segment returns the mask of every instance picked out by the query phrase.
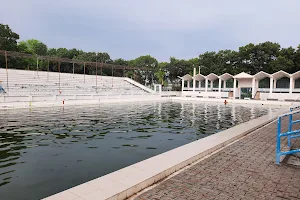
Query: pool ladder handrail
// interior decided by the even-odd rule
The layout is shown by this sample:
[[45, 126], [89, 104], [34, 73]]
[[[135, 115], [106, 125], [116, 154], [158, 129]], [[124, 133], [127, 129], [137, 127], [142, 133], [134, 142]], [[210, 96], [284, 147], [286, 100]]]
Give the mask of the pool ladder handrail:
[[[293, 124], [299, 123], [300, 121], [300, 120], [297, 120], [293, 121], [293, 115], [296, 114], [300, 113], [300, 110], [293, 111], [296, 110], [294, 109], [300, 108], [300, 106], [290, 107], [290, 112], [282, 115], [278, 116], [277, 123], [277, 136], [276, 155], [276, 164], [280, 164], [280, 157], [284, 155], [292, 154], [300, 152], [300, 149], [297, 149], [291, 150], [291, 139], [295, 138], [300, 137], [300, 129], [296, 130], [293, 131]], [[288, 131], [286, 132], [281, 133], [281, 122], [283, 117], [289, 117], [288, 124]], [[281, 137], [287, 137], [288, 143], [288, 150], [286, 151], [281, 151]]]

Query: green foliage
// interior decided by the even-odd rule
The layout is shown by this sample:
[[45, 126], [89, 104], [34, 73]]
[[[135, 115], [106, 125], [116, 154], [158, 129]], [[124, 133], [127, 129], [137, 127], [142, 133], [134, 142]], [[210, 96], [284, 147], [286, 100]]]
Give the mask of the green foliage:
[[[184, 60], [180, 60], [173, 57], [171, 57], [170, 60], [170, 62], [168, 66], [168, 70], [170, 74], [169, 75], [170, 80], [173, 80], [178, 79], [178, 76], [183, 76], [192, 72], [193, 70], [193, 64], [195, 64], [190, 61]], [[196, 65], [195, 67], [197, 67]]]
[[28, 40], [19, 42], [18, 47], [18, 49], [20, 52], [29, 53], [37, 55], [47, 55], [48, 48], [47, 47], [45, 44], [35, 39], [32, 39]]
[[156, 69], [158, 66], [158, 62], [155, 58], [150, 56], [151, 55], [147, 55], [145, 56], [141, 56], [131, 61], [129, 61], [132, 66], [139, 68], [143, 68]]
[[0, 24], [0, 49], [3, 50], [13, 51], [17, 51], [17, 40], [19, 39], [19, 35], [11, 30], [9, 26], [8, 25]]
[[164, 85], [164, 81], [165, 71], [164, 71], [160, 69], [159, 70], [155, 72], [155, 75], [158, 80], [160, 84]]
[[122, 65], [127, 66], [129, 62], [121, 58], [119, 58], [113, 61], [113, 63], [117, 65]]

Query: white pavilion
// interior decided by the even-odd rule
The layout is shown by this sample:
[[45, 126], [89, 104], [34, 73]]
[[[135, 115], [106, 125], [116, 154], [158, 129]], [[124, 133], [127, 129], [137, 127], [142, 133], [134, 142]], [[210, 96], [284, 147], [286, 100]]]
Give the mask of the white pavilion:
[[178, 77], [182, 80], [182, 96], [193, 96], [211, 98], [224, 98], [243, 99], [278, 100], [295, 100], [300, 99], [300, 71], [290, 74], [281, 70], [275, 73], [271, 74], [262, 71], [254, 75], [251, 75], [244, 72], [234, 75], [226, 73], [219, 76], [213, 73], [206, 76], [200, 74], [200, 68], [198, 75], [196, 72], [196, 68], [194, 68], [194, 76], [187, 74], [182, 77]]

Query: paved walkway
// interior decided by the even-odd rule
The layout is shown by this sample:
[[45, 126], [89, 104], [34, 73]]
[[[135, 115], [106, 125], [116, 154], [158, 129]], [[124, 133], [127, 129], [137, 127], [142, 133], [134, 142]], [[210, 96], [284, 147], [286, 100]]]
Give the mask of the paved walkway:
[[[187, 200], [205, 199], [206, 200], [213, 199], [217, 200], [236, 199], [300, 199], [300, 168], [287, 164], [275, 165], [275, 154], [277, 123], [274, 122], [251, 134], [202, 161], [171, 178], [159, 184], [159, 185], [135, 198], [137, 200], [171, 200], [175, 199], [178, 200], [182, 199]], [[294, 144], [300, 145], [300, 141], [294, 141]], [[286, 130], [286, 126], [282, 128]]]

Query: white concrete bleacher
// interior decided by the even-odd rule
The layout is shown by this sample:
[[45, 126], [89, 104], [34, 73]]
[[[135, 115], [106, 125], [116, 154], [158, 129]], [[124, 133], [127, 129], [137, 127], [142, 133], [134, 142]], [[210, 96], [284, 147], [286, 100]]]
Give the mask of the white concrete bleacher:
[[[150, 93], [137, 85], [128, 82], [128, 78], [107, 76], [101, 76], [78, 74], [62, 73], [54, 72], [36, 71], [22, 70], [8, 69], [6, 73], [6, 69], [0, 68], [0, 83], [2, 87], [7, 93], [4, 95], [15, 96], [24, 96], [33, 95], [37, 96], [66, 95], [102, 95], [106, 96], [113, 95], [141, 95], [148, 94]], [[8, 82], [7, 79], [7, 73], [8, 75]]]

